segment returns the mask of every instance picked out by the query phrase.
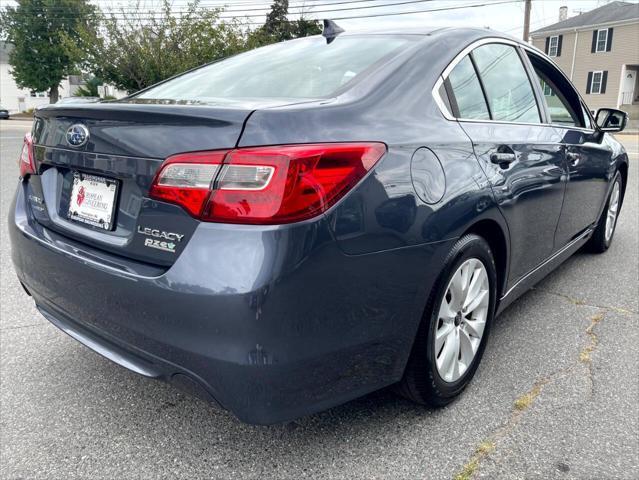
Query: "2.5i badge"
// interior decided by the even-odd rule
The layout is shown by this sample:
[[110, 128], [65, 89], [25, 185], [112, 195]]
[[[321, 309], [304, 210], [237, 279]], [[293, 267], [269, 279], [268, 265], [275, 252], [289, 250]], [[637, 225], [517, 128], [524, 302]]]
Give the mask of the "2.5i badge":
[[144, 246], [172, 253], [174, 253], [178, 243], [183, 239], [184, 235], [173, 232], [169, 232], [148, 227], [144, 227], [138, 226], [137, 231], [138, 233], [152, 238], [146, 238], [144, 241]]

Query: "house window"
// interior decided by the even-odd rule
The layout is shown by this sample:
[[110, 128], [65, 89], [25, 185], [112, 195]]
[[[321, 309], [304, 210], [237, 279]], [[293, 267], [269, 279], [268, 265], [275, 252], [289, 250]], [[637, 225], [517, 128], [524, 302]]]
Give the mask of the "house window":
[[593, 94], [600, 94], [602, 89], [602, 84], [603, 72], [601, 71], [595, 71], [597, 72], [593, 72], [592, 77], [590, 89], [590, 93]]
[[548, 55], [551, 57], [556, 57], [558, 53], [559, 37], [557, 36], [551, 36], [550, 39], [549, 44]]
[[548, 97], [551, 96], [555, 96], [555, 94], [550, 85], [547, 83], [542, 79], [541, 82], [543, 90], [544, 96]]
[[605, 52], [607, 49], [608, 29], [599, 29], [601, 30], [597, 30], [596, 51], [597, 52]]

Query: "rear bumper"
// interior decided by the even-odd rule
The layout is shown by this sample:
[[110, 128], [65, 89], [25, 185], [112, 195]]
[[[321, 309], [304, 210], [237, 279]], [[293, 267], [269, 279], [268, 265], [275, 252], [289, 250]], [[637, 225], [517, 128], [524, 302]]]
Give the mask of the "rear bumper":
[[251, 228], [212, 224], [201, 224], [176, 262], [167, 270], [160, 272], [102, 258], [100, 252], [59, 237], [33, 221], [26, 208], [24, 189], [21, 184], [11, 211], [9, 224], [13, 259], [17, 274], [46, 318], [76, 339], [115, 362], [144, 375], [172, 382], [231, 411], [240, 419], [249, 423], [266, 424], [288, 421], [344, 402], [393, 383], [401, 377], [426, 299], [450, 242], [442, 242], [360, 256], [345, 256], [331, 236], [324, 219], [286, 227]]

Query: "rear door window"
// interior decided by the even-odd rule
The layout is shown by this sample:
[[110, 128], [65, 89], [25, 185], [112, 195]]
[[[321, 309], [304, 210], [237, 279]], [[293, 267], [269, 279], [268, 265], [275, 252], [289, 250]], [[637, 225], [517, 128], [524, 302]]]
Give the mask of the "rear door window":
[[451, 101], [454, 115], [459, 118], [464, 119], [481, 119], [485, 120], [490, 119], [490, 115], [480, 83], [470, 59], [467, 55], [456, 65], [450, 73], [447, 79], [452, 95]]
[[493, 120], [523, 123], [540, 123], [541, 119], [533, 88], [518, 52], [513, 46], [502, 44], [487, 44], [473, 50], [472, 55], [479, 76], [483, 84]]

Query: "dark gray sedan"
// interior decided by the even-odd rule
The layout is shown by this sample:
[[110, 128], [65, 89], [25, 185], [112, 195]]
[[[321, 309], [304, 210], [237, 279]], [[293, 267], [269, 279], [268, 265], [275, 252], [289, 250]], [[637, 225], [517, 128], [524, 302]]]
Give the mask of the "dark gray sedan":
[[544, 54], [526, 44], [480, 29], [441, 29], [413, 33], [351, 34], [329, 29], [326, 34], [263, 47], [189, 72], [122, 100], [108, 103], [51, 105], [37, 111], [20, 159], [21, 176], [9, 219], [13, 260], [18, 277], [42, 314], [70, 336], [117, 363], [143, 375], [168, 381], [227, 409], [246, 422], [269, 424], [307, 415], [393, 384], [409, 399], [436, 407], [447, 404], [471, 381], [481, 359], [495, 315], [581, 247], [603, 253], [611, 244], [627, 181], [629, 159], [620, 143], [606, 132], [622, 131], [628, 118], [622, 111], [602, 108], [594, 119], [570, 81]]

